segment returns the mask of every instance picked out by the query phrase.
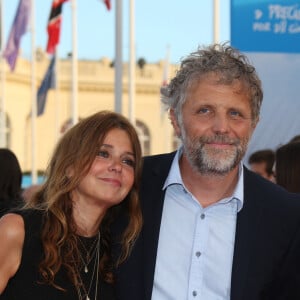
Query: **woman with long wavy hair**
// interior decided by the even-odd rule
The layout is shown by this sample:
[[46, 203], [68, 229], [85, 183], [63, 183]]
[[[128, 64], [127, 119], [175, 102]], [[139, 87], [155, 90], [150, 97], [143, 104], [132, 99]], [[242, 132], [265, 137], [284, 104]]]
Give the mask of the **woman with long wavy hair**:
[[[70, 299], [101, 300], [114, 299], [114, 284], [113, 271], [115, 263], [120, 264], [128, 257], [132, 246], [141, 229], [142, 220], [138, 197], [138, 193], [142, 161], [140, 144], [135, 129], [126, 118], [116, 113], [106, 111], [97, 113], [82, 120], [64, 134], [55, 149], [46, 172], [46, 180], [39, 190], [23, 209], [4, 215], [0, 220], [0, 299], [39, 299], [48, 300]], [[122, 235], [116, 240], [112, 240], [111, 225], [123, 216], [129, 216], [129, 221]], [[112, 243], [118, 243], [122, 246], [120, 254], [116, 260], [111, 251]]]

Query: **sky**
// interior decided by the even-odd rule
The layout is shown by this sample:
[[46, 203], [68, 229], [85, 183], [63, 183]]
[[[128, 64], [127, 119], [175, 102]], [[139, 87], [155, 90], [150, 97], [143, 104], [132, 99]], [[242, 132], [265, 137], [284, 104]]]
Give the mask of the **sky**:
[[[170, 62], [176, 64], [185, 56], [196, 49], [198, 45], [205, 45], [213, 42], [213, 0], [191, 0], [187, 1], [171, 0], [135, 0], [135, 23], [136, 59], [143, 58], [149, 63], [154, 63], [164, 59], [168, 48], [170, 49]], [[262, 80], [264, 89], [264, 100], [262, 110], [261, 120], [254, 134], [249, 150], [253, 151], [265, 147], [275, 148], [279, 143], [287, 141], [293, 134], [299, 133], [300, 127], [297, 115], [300, 108], [295, 106], [300, 92], [299, 80], [300, 58], [299, 54], [287, 54], [279, 55], [269, 54], [250, 55]], [[115, 4], [117, 0], [112, 0], [112, 9], [108, 12], [101, 0], [77, 0], [77, 27], [78, 59], [98, 60], [104, 57], [114, 60], [115, 52]], [[52, 0], [32, 0], [35, 4], [35, 16], [36, 46], [45, 49], [47, 41], [47, 26]], [[72, 50], [72, 21], [71, 4], [69, 0], [63, 6], [63, 19], [61, 37], [59, 48], [59, 58], [66, 58]], [[230, 41], [230, 0], [219, 0], [220, 6], [220, 42]], [[19, 0], [1, 0], [3, 7], [5, 45]], [[123, 61], [128, 61], [129, 53], [129, 0], [123, 0]], [[28, 32], [21, 40], [21, 56], [29, 58], [31, 49], [31, 37]], [[244, 4], [250, 0], [245, 0]], [[284, 109], [280, 106], [284, 104]]]
[[[137, 59], [143, 58], [149, 63], [154, 63], [166, 58], [167, 49], [169, 49], [170, 63], [179, 63], [182, 58], [196, 49], [198, 45], [205, 45], [213, 42], [213, 0], [191, 0], [187, 1], [171, 0], [135, 0], [135, 50]], [[112, 0], [112, 8], [109, 12], [101, 0], [76, 0], [77, 6], [76, 12], [77, 16], [77, 50], [79, 59], [96, 60], [106, 57], [113, 60], [115, 55], [115, 4], [117, 0]], [[34, 0], [35, 6], [35, 45], [45, 50], [47, 41], [47, 33], [46, 29], [50, 11], [52, 0]], [[65, 58], [72, 50], [72, 12], [70, 0], [63, 5], [63, 15], [61, 37], [58, 52], [60, 58]], [[230, 0], [219, 0], [220, 6], [220, 42], [229, 41], [230, 37]], [[15, 14], [19, 0], [2, 0], [3, 11], [4, 41], [5, 45]], [[123, 35], [123, 61], [128, 61], [129, 53], [129, 0], [123, 0]], [[31, 37], [28, 31], [21, 40], [21, 56], [29, 59], [31, 51]]]

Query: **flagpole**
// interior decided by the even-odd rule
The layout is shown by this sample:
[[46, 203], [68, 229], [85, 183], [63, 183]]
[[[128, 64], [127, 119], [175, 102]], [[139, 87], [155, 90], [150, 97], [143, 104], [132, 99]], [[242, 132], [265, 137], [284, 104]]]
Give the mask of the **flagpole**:
[[37, 173], [36, 160], [37, 160], [36, 147], [37, 143], [36, 138], [36, 120], [37, 116], [36, 85], [36, 68], [35, 45], [35, 5], [34, 0], [31, 0], [31, 16], [30, 20], [31, 24], [31, 99], [31, 122], [32, 144], [32, 148], [31, 146], [32, 153], [32, 157], [31, 161], [32, 167], [31, 174], [32, 180], [32, 184], [36, 184], [37, 182]]
[[[163, 74], [162, 85], [165, 86], [168, 84], [169, 75], [170, 55], [170, 45], [166, 45], [166, 52], [164, 64]], [[166, 135], [165, 142], [165, 152], [169, 152], [172, 151], [172, 139], [171, 135], [173, 131], [171, 130], [171, 126], [164, 126], [165, 128], [165, 137]], [[165, 123], [167, 114], [166, 113], [166, 108], [164, 104], [160, 101], [160, 120]]]
[[0, 23], [1, 28], [0, 37], [0, 48], [1, 54], [0, 58], [1, 68], [1, 85], [0, 106], [0, 147], [3, 148], [7, 147], [6, 134], [6, 118], [5, 87], [5, 82], [6, 78], [5, 69], [5, 61], [3, 57], [4, 45], [4, 12], [3, 14], [4, 1], [0, 0], [0, 19], [1, 25]]
[[169, 73], [169, 69], [170, 53], [170, 47], [168, 44], [166, 47], [166, 51], [164, 63], [163, 75], [162, 82], [163, 80], [162, 84], [163, 86], [167, 85], [168, 81]]
[[76, 8], [77, 10], [76, 0], [72, 0], [71, 2], [72, 6], [72, 94], [71, 107], [72, 125], [75, 125], [78, 121], [78, 105], [77, 101], [78, 81], [78, 76], [77, 72], [78, 72], [77, 50], [77, 17]]
[[[163, 69], [162, 84], [162, 86], [166, 86], [168, 83], [169, 74], [169, 70], [170, 52], [170, 47], [168, 44], [166, 47], [166, 52]], [[165, 120], [164, 119], [165, 113], [165, 107], [163, 103], [161, 101], [160, 104], [160, 111], [161, 121]]]
[[116, 15], [115, 24], [116, 28], [114, 29], [116, 30], [115, 35], [115, 112], [120, 113], [122, 112], [122, 46], [122, 0], [116, 0]]
[[60, 117], [61, 113], [59, 97], [59, 78], [58, 80], [59, 73], [58, 71], [59, 67], [58, 50], [58, 46], [57, 46], [54, 54], [56, 57], [56, 62], [54, 67], [55, 81], [55, 123], [55, 135], [56, 141], [58, 141], [60, 134]]
[[214, 31], [213, 38], [214, 43], [218, 43], [220, 39], [219, 38], [219, 33], [220, 23], [219, 25], [220, 19], [220, 9], [219, 0], [214, 0], [214, 13], [213, 22], [214, 20], [213, 27]]
[[129, 27], [129, 54], [130, 52], [129, 59], [129, 93], [129, 118], [132, 124], [135, 125], [135, 2], [134, 0], [130, 0], [130, 13], [129, 20], [130, 18]]

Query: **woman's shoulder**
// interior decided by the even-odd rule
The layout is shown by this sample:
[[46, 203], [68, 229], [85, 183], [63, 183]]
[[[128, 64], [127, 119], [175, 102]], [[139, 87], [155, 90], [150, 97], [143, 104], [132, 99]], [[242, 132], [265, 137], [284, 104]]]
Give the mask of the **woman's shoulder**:
[[0, 218], [0, 236], [2, 236], [2, 240], [13, 240], [24, 237], [24, 221], [22, 217], [18, 214], [13, 213], [9, 213]]
[[23, 218], [24, 221], [25, 231], [31, 234], [32, 234], [36, 233], [38, 236], [43, 225], [44, 215], [45, 217], [45, 211], [36, 209], [32, 209], [28, 208], [29, 209], [23, 209], [14, 211], [14, 213], [19, 215], [19, 216]]
[[3, 216], [0, 220], [0, 240], [2, 244], [0, 250], [0, 294], [4, 289], [8, 280], [16, 273], [20, 264], [25, 233], [24, 228], [24, 224], [23, 220], [21, 216], [17, 214], [10, 213]]
[[24, 240], [25, 232], [24, 220], [23, 219], [20, 215], [12, 213], [9, 213], [0, 218], [0, 239], [4, 246], [9, 249], [12, 245], [22, 247], [23, 245]]

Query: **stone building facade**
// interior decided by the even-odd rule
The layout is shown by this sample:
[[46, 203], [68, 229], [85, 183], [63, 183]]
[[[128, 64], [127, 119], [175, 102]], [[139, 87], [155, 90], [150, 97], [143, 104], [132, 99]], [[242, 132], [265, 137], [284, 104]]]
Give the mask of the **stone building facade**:
[[[72, 87], [72, 66], [71, 59], [57, 60], [57, 87], [53, 90], [49, 90], [44, 114], [32, 121], [30, 117], [32, 102], [35, 97], [33, 90], [37, 90], [49, 64], [49, 59], [44, 53], [38, 53], [35, 68], [35, 75], [33, 79], [30, 61], [19, 57], [15, 71], [11, 72], [5, 62], [2, 74], [5, 83], [1, 85], [0, 98], [3, 94], [7, 121], [6, 135], [7, 139], [7, 147], [15, 152], [20, 162], [23, 171], [31, 171], [33, 160], [37, 169], [43, 171], [45, 168], [57, 141], [71, 119]], [[160, 94], [160, 88], [162, 83], [164, 70], [164, 61], [153, 64], [146, 64], [142, 69], [136, 64], [134, 107], [136, 127], [142, 144], [144, 155], [170, 152], [177, 147], [178, 141], [170, 124], [167, 113], [161, 109]], [[78, 78], [77, 101], [78, 119], [82, 118], [101, 110], [114, 110], [115, 101], [114, 88], [114, 69], [109, 59], [103, 58], [97, 61], [78, 60]], [[122, 91], [122, 114], [129, 117], [128, 74], [128, 66], [125, 62], [123, 68]], [[169, 76], [174, 74], [177, 66], [169, 65]], [[36, 132], [32, 143], [32, 132]]]

